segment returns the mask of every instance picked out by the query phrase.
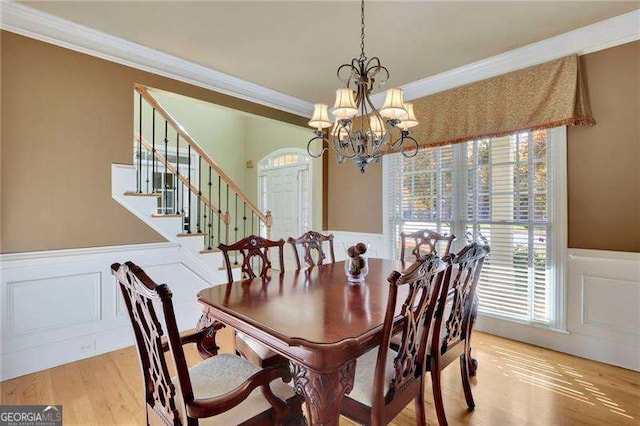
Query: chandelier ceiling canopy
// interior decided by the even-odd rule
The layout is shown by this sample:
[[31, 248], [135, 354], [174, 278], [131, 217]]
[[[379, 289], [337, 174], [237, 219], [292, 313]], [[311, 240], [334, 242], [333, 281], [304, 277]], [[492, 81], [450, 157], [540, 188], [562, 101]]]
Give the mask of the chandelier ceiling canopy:
[[[386, 83], [390, 76], [388, 69], [382, 65], [378, 57], [368, 58], [365, 53], [365, 25], [364, 0], [361, 1], [361, 55], [338, 67], [337, 76], [344, 86], [336, 90], [335, 104], [331, 110], [334, 120], [330, 117], [328, 104], [315, 104], [313, 115], [308, 125], [315, 129], [313, 138], [308, 142], [307, 149], [310, 156], [318, 159], [329, 147], [336, 152], [338, 161], [341, 165], [347, 159], [352, 159], [363, 175], [371, 161], [379, 162], [381, 157], [390, 153], [400, 152], [407, 157], [414, 157], [418, 151], [418, 143], [411, 135], [411, 128], [420, 124], [415, 116], [412, 103], [404, 103], [402, 89], [396, 88], [388, 89], [383, 106], [380, 110], [375, 107], [370, 98], [372, 91]], [[313, 151], [314, 142], [321, 145], [320, 151]]]

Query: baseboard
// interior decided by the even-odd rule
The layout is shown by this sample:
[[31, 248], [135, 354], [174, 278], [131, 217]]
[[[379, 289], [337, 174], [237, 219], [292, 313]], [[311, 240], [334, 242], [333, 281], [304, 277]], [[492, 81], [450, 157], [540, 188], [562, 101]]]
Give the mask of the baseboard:
[[565, 333], [496, 318], [479, 316], [476, 326], [477, 330], [509, 339], [534, 345], [584, 358], [609, 364], [633, 370], [640, 371], [639, 348], [615, 342], [605, 341], [597, 337], [576, 333]]

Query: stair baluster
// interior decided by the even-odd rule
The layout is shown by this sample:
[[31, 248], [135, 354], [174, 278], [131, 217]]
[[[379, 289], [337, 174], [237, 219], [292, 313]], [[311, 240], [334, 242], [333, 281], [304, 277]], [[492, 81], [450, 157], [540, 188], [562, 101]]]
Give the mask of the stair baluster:
[[173, 211], [175, 215], [180, 213], [179, 208], [179, 186], [180, 178], [179, 180], [180, 175], [179, 168], [179, 142], [180, 136], [178, 132], [176, 135], [176, 147], [177, 145], [176, 154], [176, 176], [174, 180], [175, 203]]
[[165, 135], [164, 139], [165, 149], [165, 161], [163, 175], [163, 183], [164, 189], [162, 214], [168, 214], [168, 206], [169, 186], [167, 176], [168, 178], [168, 170], [167, 166], [168, 158], [168, 141], [169, 143], [168, 134], [168, 123], [165, 119]]
[[[234, 228], [235, 235], [234, 236], [234, 241], [238, 241], [238, 229], [239, 231], [238, 224], [238, 195], [236, 192], [235, 197], [235, 204], [234, 217], [235, 221]], [[236, 250], [234, 253], [234, 265], [238, 265], [238, 254]]]
[[[140, 141], [138, 144], [138, 161], [137, 180], [136, 185], [137, 183], [137, 192], [142, 194], [142, 144]], [[139, 101], [139, 133], [142, 138], [142, 97], [140, 94]]]
[[152, 113], [152, 192], [155, 193], [157, 188], [155, 186], [156, 182], [156, 159], [155, 136], [155, 108], [153, 108]]
[[[211, 250], [214, 244], [213, 242], [212, 223], [212, 219], [213, 212], [211, 208], [209, 210], [209, 221], [207, 225], [208, 231], [209, 241], [208, 250]], [[208, 182], [208, 196], [210, 201], [212, 198], [212, 181], [211, 183], [212, 177], [212, 169], [210, 165], [209, 167]]]
[[229, 245], [229, 223], [228, 225], [229, 219], [229, 186], [230, 185], [226, 184], [226, 221], [227, 223], [225, 237], [225, 244]]
[[221, 241], [221, 217], [222, 213], [221, 206], [221, 178], [222, 177], [218, 176], [218, 208], [217, 227], [218, 243], [222, 242]]
[[188, 194], [188, 204], [187, 227], [187, 234], [191, 234], [192, 223], [191, 218], [192, 218], [191, 203], [192, 195], [190, 190], [191, 188], [191, 147], [192, 146], [188, 145], [188, 185], [189, 189]]
[[201, 224], [201, 216], [202, 196], [202, 187], [201, 189], [202, 181], [202, 175], [201, 171], [202, 165], [202, 160], [200, 156], [198, 159], [198, 192], [197, 215], [197, 233], [202, 233]]

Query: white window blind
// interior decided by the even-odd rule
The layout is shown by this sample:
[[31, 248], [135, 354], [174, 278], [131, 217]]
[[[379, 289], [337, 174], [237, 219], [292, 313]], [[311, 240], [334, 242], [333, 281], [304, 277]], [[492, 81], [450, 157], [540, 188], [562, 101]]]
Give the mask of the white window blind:
[[551, 271], [554, 242], [554, 144], [549, 141], [550, 132], [544, 130], [514, 134], [506, 137], [476, 140], [460, 144], [421, 150], [415, 157], [408, 159], [399, 154], [390, 155], [387, 161], [388, 173], [387, 198], [391, 251], [397, 258], [400, 248], [399, 233], [427, 228], [446, 234], [454, 233], [458, 238], [454, 246], [457, 251], [471, 239], [485, 241], [491, 246], [491, 255], [485, 263], [479, 285], [480, 309], [482, 313], [530, 322], [551, 324], [555, 321], [554, 296], [554, 277]]

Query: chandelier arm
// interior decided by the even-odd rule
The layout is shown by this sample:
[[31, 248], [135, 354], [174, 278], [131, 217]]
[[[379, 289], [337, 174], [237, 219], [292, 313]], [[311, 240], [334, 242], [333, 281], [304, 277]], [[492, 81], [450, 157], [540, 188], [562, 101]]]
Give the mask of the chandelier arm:
[[[368, 86], [371, 92], [376, 86], [376, 81], [378, 87], [380, 87], [389, 80], [390, 74], [387, 68], [381, 65], [380, 59], [378, 57], [374, 57], [369, 59], [366, 64], [362, 63], [362, 72], [367, 78], [369, 83]], [[383, 72], [385, 73], [378, 78], [378, 75]]]
[[[336, 153], [348, 159], [354, 158], [357, 154], [352, 144], [345, 144], [344, 148], [340, 140], [340, 134], [343, 129], [346, 133], [348, 139], [350, 142], [352, 138], [348, 127], [345, 126], [338, 122], [338, 125], [332, 135], [333, 139], [333, 143], [329, 145]], [[352, 154], [350, 154], [348, 149], [347, 149], [350, 145]]]
[[[410, 136], [410, 131], [401, 131], [401, 136], [394, 142], [393, 147], [394, 148], [387, 153], [392, 153], [401, 152], [404, 157], [409, 158], [415, 157], [419, 151], [419, 144], [416, 139]], [[413, 146], [411, 149], [406, 149], [404, 148], [406, 140], [407, 141], [411, 142]]]
[[411, 149], [410, 154], [407, 154], [407, 150], [403, 149], [401, 149], [402, 155], [407, 158], [411, 158], [416, 156], [419, 151], [419, 145], [416, 139], [408, 135], [403, 135], [401, 138], [401, 142], [400, 146], [402, 147], [402, 146], [406, 140], [410, 141], [414, 145], [412, 151]]
[[324, 141], [325, 132], [323, 130], [320, 134], [320, 130], [316, 135], [316, 136], [309, 140], [307, 146], [307, 153], [313, 158], [319, 158], [327, 151], [327, 147], [323, 147], [321, 151], [317, 154], [314, 154], [311, 149], [311, 145], [315, 140], [320, 139], [321, 141], [321, 147]]
[[[370, 155], [373, 157], [377, 157], [386, 154], [381, 152], [382, 146], [386, 139], [390, 138], [391, 134], [391, 127], [389, 123], [381, 116], [377, 108], [373, 104], [369, 96], [365, 96], [365, 111], [367, 103], [371, 109], [371, 113], [375, 115], [383, 127], [381, 136], [380, 136], [378, 144], [373, 143], [373, 149]], [[371, 132], [372, 140], [376, 136]]]
[[[346, 87], [350, 87], [352, 83], [354, 76], [354, 71], [358, 76], [359, 74], [358, 68], [354, 66], [354, 61], [358, 61], [355, 59], [353, 59], [352, 63], [346, 63], [342, 65], [338, 68], [336, 73], [338, 80], [342, 82]], [[346, 67], [350, 70], [347, 78], [341, 76], [341, 74]]]

